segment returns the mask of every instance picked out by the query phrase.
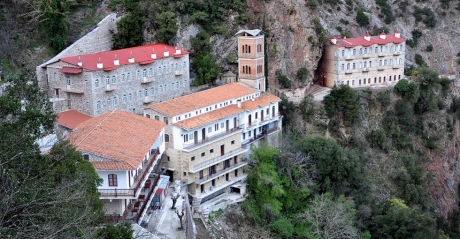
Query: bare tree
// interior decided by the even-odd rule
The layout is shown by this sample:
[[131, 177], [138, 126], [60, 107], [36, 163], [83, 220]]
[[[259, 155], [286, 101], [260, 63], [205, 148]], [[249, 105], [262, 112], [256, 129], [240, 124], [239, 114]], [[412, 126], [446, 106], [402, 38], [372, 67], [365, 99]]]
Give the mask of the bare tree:
[[354, 225], [354, 215], [355, 213], [353, 201], [345, 199], [343, 196], [336, 200], [332, 200], [331, 196], [327, 194], [318, 195], [312, 200], [309, 208], [304, 212], [299, 215], [299, 217], [305, 219], [311, 223], [310, 231], [318, 238], [325, 239], [344, 239], [359, 238], [359, 234]]
[[183, 226], [182, 219], [185, 214], [184, 215], [184, 210], [183, 208], [180, 215], [177, 209], [175, 212], [179, 218], [180, 222], [180, 229], [183, 229]]

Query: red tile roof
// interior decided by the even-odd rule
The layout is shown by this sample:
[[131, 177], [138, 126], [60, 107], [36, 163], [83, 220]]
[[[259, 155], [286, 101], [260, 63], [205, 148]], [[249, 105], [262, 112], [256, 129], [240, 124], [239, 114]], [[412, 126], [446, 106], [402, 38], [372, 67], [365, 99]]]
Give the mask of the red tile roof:
[[[155, 61], [151, 56], [154, 52], [156, 55], [156, 59], [171, 57], [181, 57], [189, 52], [185, 51], [185, 50], [162, 43], [156, 43], [147, 45], [117, 50], [80, 55], [62, 58], [60, 60], [76, 66], [79, 66], [86, 70], [92, 71], [101, 70], [114, 70], [116, 67], [125, 65], [138, 63], [139, 64], [149, 64]], [[102, 63], [102, 68], [97, 67], [98, 63]], [[134, 58], [134, 62], [129, 62], [129, 58]], [[180, 50], [180, 54], [176, 54], [176, 49]], [[119, 65], [115, 65], [115, 60], [119, 61]], [[164, 55], [165, 52], [169, 52], [167, 56]]]
[[[397, 32], [394, 34], [385, 34], [383, 31], [379, 36], [371, 36], [368, 34], [366, 34], [366, 37], [370, 37], [370, 41], [366, 40], [364, 36], [363, 37], [349, 38], [342, 38], [339, 36], [335, 36], [330, 38], [329, 41], [331, 44], [338, 46], [336, 47], [342, 47], [351, 48], [357, 46], [362, 46], [366, 47], [371, 46], [374, 44], [383, 45], [390, 43], [395, 43], [397, 44], [402, 43], [406, 40], [405, 39], [401, 37], [397, 38], [395, 34], [400, 34], [401, 33]], [[337, 39], [337, 40], [336, 44], [332, 43], [332, 39]], [[385, 39], [381, 39], [380, 35], [384, 35]]]
[[174, 124], [175, 126], [189, 130], [212, 123], [247, 110], [253, 111], [259, 107], [263, 107], [273, 103], [281, 101], [279, 97], [269, 94], [265, 94], [265, 95], [255, 98], [254, 101], [250, 100], [243, 102], [241, 108], [239, 108], [234, 104], [200, 115], [184, 120], [178, 122]]
[[238, 83], [234, 83], [232, 84], [228, 84], [210, 89], [191, 94], [174, 99], [151, 105], [150, 104], [150, 108], [169, 116], [174, 116], [189, 112], [208, 106], [212, 106], [217, 103], [239, 98], [248, 95], [258, 92], [255, 90], [249, 88]]
[[81, 73], [83, 69], [79, 67], [78, 68], [76, 67], [72, 67], [64, 66], [58, 71], [60, 72], [72, 74], [77, 74]]
[[57, 114], [57, 123], [67, 128], [72, 129], [76, 127], [79, 124], [83, 122], [92, 118], [91, 116], [85, 114], [75, 110], [69, 110]]
[[105, 113], [79, 124], [66, 138], [80, 151], [86, 152], [106, 158], [99, 161], [92, 161], [93, 166], [98, 170], [135, 170], [140, 166], [145, 156], [159, 136], [165, 125], [164, 123], [127, 112], [117, 110]]

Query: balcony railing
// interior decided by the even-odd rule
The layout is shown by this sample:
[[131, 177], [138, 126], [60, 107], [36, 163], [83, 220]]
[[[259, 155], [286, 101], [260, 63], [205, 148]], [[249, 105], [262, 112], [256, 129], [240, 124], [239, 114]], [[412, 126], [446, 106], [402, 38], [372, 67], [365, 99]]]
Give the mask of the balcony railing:
[[184, 74], [186, 72], [183, 70], [176, 70], [175, 73], [176, 76], [179, 76]]
[[393, 52], [393, 55], [397, 56], [401, 54], [401, 52], [399, 51], [395, 51], [397, 52]]
[[182, 149], [189, 150], [202, 146], [202, 145], [222, 138], [230, 134], [232, 134], [241, 130], [241, 128], [240, 127], [236, 127], [234, 128], [229, 130], [209, 137], [207, 137], [203, 140], [200, 141], [196, 143], [192, 143], [188, 145], [184, 146], [184, 148]]
[[382, 66], [378, 66], [377, 70], [379, 71], [383, 71], [385, 68]]
[[346, 70], [345, 74], [351, 74], [354, 73], [350, 70]]
[[84, 91], [77, 89], [73, 88], [69, 85], [67, 85], [67, 87], [61, 91], [63, 91], [68, 93], [83, 94], [84, 94]]
[[251, 143], [264, 137], [266, 135], [262, 133], [255, 136], [255, 137], [253, 136], [248, 138], [248, 141], [242, 143], [242, 146], [245, 146]]
[[280, 127], [272, 127], [274, 128], [267, 129], [263, 129], [262, 133], [265, 134], [270, 134], [280, 129], [278, 128]]
[[345, 55], [345, 60], [347, 60], [348, 61], [353, 59], [353, 56], [351, 55], [347, 55], [346, 57]]
[[195, 183], [198, 184], [202, 184], [212, 179], [220, 176], [243, 166], [247, 164], [247, 159], [243, 159], [243, 160], [224, 169], [220, 170], [213, 174], [202, 177], [201, 179], [198, 177], [195, 178]]
[[155, 81], [155, 78], [153, 77], [148, 77], [150, 78], [144, 77], [143, 78], [141, 81], [141, 84], [145, 84], [150, 83]]
[[204, 162], [193, 166], [193, 170], [189, 171], [192, 173], [195, 173], [210, 166], [214, 165], [232, 157], [243, 153], [247, 151], [247, 149], [241, 148], [234, 150], [228, 152], [223, 155], [220, 156]]
[[399, 69], [400, 67], [400, 65], [393, 65], [392, 68], [395, 69]]
[[147, 178], [150, 173], [151, 170], [150, 170], [153, 164], [156, 160], [156, 158], [159, 152], [158, 148], [149, 158], [147, 164], [143, 167], [141, 171], [136, 178], [134, 183], [132, 187], [129, 189], [98, 189], [98, 193], [99, 192], [101, 197], [116, 197], [114, 198], [121, 197], [131, 197], [135, 198], [142, 183], [142, 182], [146, 181]]
[[367, 68], [363, 68], [362, 71], [364, 72], [368, 72], [370, 70]]
[[108, 84], [110, 85], [106, 85], [106, 89], [105, 90], [106, 92], [110, 92], [116, 89], [117, 88], [116, 85], [112, 85]]
[[364, 56], [363, 54], [363, 59], [367, 59], [370, 58], [370, 55], [365, 54]]
[[386, 55], [384, 53], [380, 52], [376, 55], [378, 55], [378, 57], [384, 57]]
[[154, 97], [153, 96], [151, 97], [144, 97], [143, 102], [145, 104], [146, 104], [150, 103], [154, 101]]

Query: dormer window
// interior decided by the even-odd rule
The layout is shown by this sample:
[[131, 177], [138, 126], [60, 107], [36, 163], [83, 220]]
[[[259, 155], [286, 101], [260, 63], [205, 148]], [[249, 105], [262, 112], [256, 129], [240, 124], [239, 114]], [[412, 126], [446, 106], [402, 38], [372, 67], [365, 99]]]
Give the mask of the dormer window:
[[87, 154], [83, 154], [83, 159], [85, 160], [89, 160], [89, 155]]

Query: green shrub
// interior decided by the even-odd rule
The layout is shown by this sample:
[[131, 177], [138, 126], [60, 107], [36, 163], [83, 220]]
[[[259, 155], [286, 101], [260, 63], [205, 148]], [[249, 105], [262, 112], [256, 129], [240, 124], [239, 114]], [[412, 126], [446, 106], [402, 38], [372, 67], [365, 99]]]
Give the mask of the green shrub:
[[117, 23], [117, 33], [112, 32], [113, 44], [113, 49], [121, 49], [129, 47], [137, 46], [141, 45], [143, 41], [142, 30], [143, 21], [139, 13], [133, 13], [129, 12], [121, 19]]
[[349, 23], [349, 21], [342, 18], [338, 21], [341, 21], [339, 22], [345, 25], [348, 25]]
[[156, 37], [158, 41], [168, 43], [171, 39], [175, 37], [178, 29], [178, 27], [175, 13], [173, 12], [163, 12], [156, 17], [156, 24], [158, 25], [158, 29], [156, 33]]
[[433, 47], [431, 44], [427, 46], [426, 49], [427, 52], [432, 52], [433, 51]]
[[236, 17], [235, 18], [235, 23], [238, 25], [242, 25], [246, 23], [250, 20], [250, 15], [246, 13], [242, 13], [240, 14]]
[[383, 150], [386, 150], [387, 148], [386, 144], [387, 142], [386, 135], [385, 137], [385, 132], [381, 130], [373, 130], [366, 134], [366, 139], [371, 147]]
[[416, 53], [415, 56], [415, 61], [418, 66], [425, 66], [427, 65], [425, 61], [424, 61], [422, 56], [420, 54]]
[[323, 101], [325, 110], [329, 118], [335, 118], [337, 119], [346, 126], [350, 126], [358, 122], [359, 114], [359, 101], [356, 92], [347, 85], [343, 85], [339, 87], [334, 86], [329, 95], [325, 96]]
[[292, 84], [291, 80], [288, 79], [287, 76], [286, 76], [282, 73], [281, 69], [279, 69], [275, 72], [276, 78], [276, 79], [280, 84], [282, 86], [285, 88], [290, 88], [291, 86], [291, 82]]
[[357, 12], [356, 19], [357, 23], [361, 26], [365, 26], [369, 25], [369, 18], [365, 15], [363, 10], [358, 10]]
[[422, 22], [428, 27], [433, 28], [435, 27], [437, 22], [435, 14], [428, 8], [427, 7], [423, 8], [419, 8], [416, 6], [414, 6], [414, 10], [413, 15], [415, 18], [416, 22]]
[[304, 67], [300, 68], [299, 68], [296, 75], [298, 80], [303, 83], [304, 82], [306, 81], [308, 74], [308, 69], [307, 69]]
[[388, 3], [387, 0], [377, 0], [375, 1], [378, 6], [380, 6], [380, 9], [381, 13], [384, 17], [384, 22], [387, 24], [389, 24], [394, 21], [395, 18], [391, 9], [391, 7]]

